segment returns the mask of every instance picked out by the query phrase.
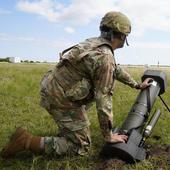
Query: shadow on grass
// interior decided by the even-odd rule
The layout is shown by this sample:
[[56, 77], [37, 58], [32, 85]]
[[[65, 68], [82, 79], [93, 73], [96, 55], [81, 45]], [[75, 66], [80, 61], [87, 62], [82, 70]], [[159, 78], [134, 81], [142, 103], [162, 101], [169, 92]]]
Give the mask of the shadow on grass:
[[59, 158], [45, 155], [34, 155], [30, 152], [28, 152], [24, 151], [18, 154], [13, 158], [9, 159], [4, 159], [0, 157], [0, 169], [5, 170], [16, 170], [14, 169], [21, 170], [19, 169], [26, 170], [79, 170], [87, 170], [91, 169], [102, 170], [122, 170], [126, 169], [131, 170], [140, 169], [142, 166], [144, 170], [148, 168], [157, 170], [158, 169], [170, 169], [170, 145], [153, 145], [149, 150], [149, 159], [146, 160], [139, 163], [133, 164], [129, 164], [121, 160], [117, 159], [102, 159], [99, 155], [98, 153], [91, 153], [90, 155], [82, 157], [83, 156], [78, 156], [68, 157], [64, 156]]

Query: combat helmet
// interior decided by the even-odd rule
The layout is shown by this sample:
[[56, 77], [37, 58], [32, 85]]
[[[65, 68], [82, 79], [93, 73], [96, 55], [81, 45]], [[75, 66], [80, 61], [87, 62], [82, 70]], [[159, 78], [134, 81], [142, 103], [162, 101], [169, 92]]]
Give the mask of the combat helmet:
[[100, 29], [101, 31], [103, 27], [111, 28], [113, 32], [119, 32], [127, 36], [131, 31], [131, 25], [130, 21], [127, 16], [120, 12], [115, 12], [111, 11], [113, 12], [109, 12], [105, 14], [105, 15], [102, 19], [100, 25]]

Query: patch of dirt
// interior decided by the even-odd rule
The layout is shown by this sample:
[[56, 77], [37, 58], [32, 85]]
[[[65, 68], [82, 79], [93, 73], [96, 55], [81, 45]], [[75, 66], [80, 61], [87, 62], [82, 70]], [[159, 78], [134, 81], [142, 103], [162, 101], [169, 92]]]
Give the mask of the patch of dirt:
[[155, 145], [157, 146], [152, 146], [150, 150], [150, 155], [153, 156], [164, 156], [162, 155], [166, 156], [169, 156], [170, 159], [170, 145], [165, 145], [163, 146], [159, 145]]
[[99, 170], [107, 170], [112, 169], [119, 170], [123, 170], [123, 166], [126, 165], [126, 162], [123, 161], [118, 159], [107, 159], [109, 160], [104, 159], [106, 160], [101, 160], [96, 169]]
[[[155, 145], [151, 147], [148, 152], [149, 156], [148, 157], [149, 161], [151, 162], [155, 169], [156, 170], [162, 170], [166, 167], [170, 168], [170, 145], [165, 145], [163, 146], [159, 145]], [[100, 160], [96, 168], [98, 170], [107, 170], [112, 169], [119, 170], [123, 170], [125, 166], [127, 167], [130, 165], [124, 161], [117, 159], [100, 159]]]
[[153, 164], [155, 169], [160, 169], [160, 170], [164, 168], [164, 167], [168, 167], [170, 170], [170, 145], [165, 145], [163, 146], [159, 145], [155, 145], [157, 146], [154, 146], [150, 149], [149, 154], [150, 160], [152, 164]]

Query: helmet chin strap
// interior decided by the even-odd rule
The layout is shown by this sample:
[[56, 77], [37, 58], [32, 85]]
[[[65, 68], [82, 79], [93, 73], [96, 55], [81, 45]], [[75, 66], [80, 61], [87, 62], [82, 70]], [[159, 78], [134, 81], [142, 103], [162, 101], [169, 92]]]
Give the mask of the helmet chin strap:
[[[109, 30], [108, 32], [102, 31], [101, 32], [101, 36], [105, 38], [110, 40], [111, 42], [114, 41], [115, 37], [114, 32], [113, 34], [113, 30]], [[121, 38], [119, 39], [124, 40], [125, 43], [126, 41], [126, 45], [129, 46], [128, 39], [127, 41], [127, 36], [123, 35], [119, 37]]]
[[126, 36], [125, 41], [127, 46], [129, 46], [129, 44]]
[[114, 41], [115, 38], [112, 30], [111, 29], [109, 33], [110, 35], [111, 42]]

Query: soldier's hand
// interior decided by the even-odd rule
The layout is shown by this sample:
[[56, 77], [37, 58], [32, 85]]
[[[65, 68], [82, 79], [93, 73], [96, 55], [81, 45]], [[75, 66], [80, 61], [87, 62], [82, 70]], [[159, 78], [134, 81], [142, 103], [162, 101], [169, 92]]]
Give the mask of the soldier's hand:
[[120, 142], [125, 143], [127, 141], [128, 137], [129, 136], [119, 134], [117, 133], [112, 133], [112, 134], [109, 138], [105, 139], [107, 143], [108, 142], [111, 143]]
[[146, 78], [143, 82], [135, 86], [137, 87], [134, 88], [139, 89], [141, 89], [142, 90], [146, 88], [152, 84], [150, 83], [154, 80], [151, 78]]

